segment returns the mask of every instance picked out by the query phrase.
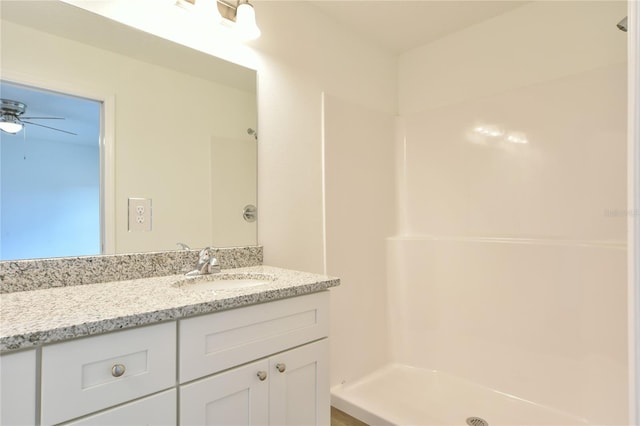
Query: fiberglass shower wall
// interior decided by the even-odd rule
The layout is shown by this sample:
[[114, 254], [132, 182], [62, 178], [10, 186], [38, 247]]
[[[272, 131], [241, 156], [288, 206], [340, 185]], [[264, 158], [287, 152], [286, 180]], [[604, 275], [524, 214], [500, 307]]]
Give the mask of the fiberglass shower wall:
[[625, 424], [627, 411], [626, 250], [626, 35], [615, 26], [626, 14], [626, 2], [534, 2], [401, 55], [399, 65], [399, 103], [398, 138], [400, 205], [399, 235], [388, 240], [391, 359], [415, 366], [446, 371], [511, 394], [604, 424]]

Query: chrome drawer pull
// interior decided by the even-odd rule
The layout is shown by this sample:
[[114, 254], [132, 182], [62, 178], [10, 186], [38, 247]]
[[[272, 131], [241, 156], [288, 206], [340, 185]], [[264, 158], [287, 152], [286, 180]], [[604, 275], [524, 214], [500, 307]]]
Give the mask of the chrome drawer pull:
[[286, 364], [282, 363], [278, 363], [277, 365], [276, 363], [276, 369], [281, 373], [285, 372], [286, 368]]
[[124, 374], [126, 369], [124, 365], [122, 364], [114, 364], [112, 367], [111, 372], [113, 377], [120, 377]]
[[263, 371], [259, 371], [257, 374], [257, 377], [262, 381], [266, 380], [267, 376], [267, 372]]

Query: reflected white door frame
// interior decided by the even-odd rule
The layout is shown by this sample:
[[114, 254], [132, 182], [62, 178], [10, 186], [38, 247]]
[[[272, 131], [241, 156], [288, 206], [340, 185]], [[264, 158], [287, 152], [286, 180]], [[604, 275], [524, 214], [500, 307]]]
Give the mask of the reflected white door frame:
[[640, 56], [638, 52], [640, 48], [640, 7], [637, 1], [628, 1], [628, 157], [628, 268], [629, 362], [629, 424], [636, 425], [640, 424], [640, 92]]

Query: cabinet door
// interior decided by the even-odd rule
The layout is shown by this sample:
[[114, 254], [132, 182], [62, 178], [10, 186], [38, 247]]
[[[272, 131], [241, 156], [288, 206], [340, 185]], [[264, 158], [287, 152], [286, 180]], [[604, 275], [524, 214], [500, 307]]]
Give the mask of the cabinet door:
[[177, 418], [176, 413], [177, 408], [176, 403], [176, 390], [172, 389], [153, 396], [145, 398], [110, 409], [95, 415], [89, 416], [77, 421], [65, 423], [65, 426], [111, 426], [115, 425], [144, 426], [150, 425], [157, 426], [167, 426], [176, 425]]
[[23, 352], [11, 353], [0, 356], [0, 425], [31, 425], [35, 424], [36, 418], [36, 354], [35, 349]]
[[[268, 419], [269, 375], [269, 365], [268, 360], [262, 360], [215, 375], [180, 387], [180, 425], [217, 425], [221, 426], [252, 425], [268, 425]], [[264, 373], [262, 381], [258, 376], [259, 372]]]
[[297, 426], [316, 425], [330, 425], [330, 397], [328, 371], [328, 363], [329, 353], [328, 338], [309, 344], [270, 357], [269, 402], [269, 423], [274, 426], [287, 425]]

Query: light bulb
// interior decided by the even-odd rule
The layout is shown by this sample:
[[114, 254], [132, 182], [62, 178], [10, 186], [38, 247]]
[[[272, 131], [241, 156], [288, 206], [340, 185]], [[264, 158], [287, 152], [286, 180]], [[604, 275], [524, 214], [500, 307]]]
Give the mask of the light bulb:
[[253, 40], [259, 38], [261, 34], [261, 32], [256, 23], [255, 11], [252, 5], [248, 3], [243, 3], [238, 6], [236, 13], [236, 30], [242, 39], [247, 40]]
[[18, 121], [13, 117], [3, 117], [0, 123], [0, 130], [11, 134], [15, 134], [22, 130], [23, 124]]

